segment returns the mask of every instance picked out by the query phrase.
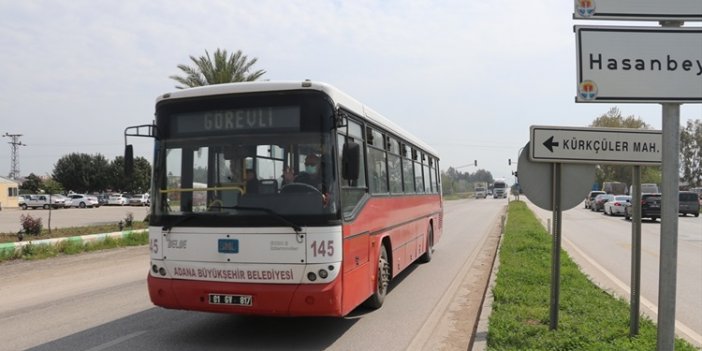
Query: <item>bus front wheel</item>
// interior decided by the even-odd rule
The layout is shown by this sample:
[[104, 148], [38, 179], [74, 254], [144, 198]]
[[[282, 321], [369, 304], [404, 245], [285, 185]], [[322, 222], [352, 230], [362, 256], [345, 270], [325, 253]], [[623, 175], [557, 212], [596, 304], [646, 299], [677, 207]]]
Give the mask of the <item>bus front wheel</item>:
[[387, 292], [390, 279], [390, 267], [386, 246], [382, 244], [379, 258], [375, 292], [366, 301], [364, 305], [370, 308], [377, 309], [381, 307], [384, 301]]

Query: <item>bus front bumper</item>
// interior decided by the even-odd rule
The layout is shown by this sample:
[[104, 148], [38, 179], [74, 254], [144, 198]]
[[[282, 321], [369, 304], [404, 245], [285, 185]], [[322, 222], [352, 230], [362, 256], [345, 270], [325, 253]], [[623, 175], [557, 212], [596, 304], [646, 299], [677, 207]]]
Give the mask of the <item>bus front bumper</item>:
[[[148, 279], [148, 288], [151, 301], [156, 305], [164, 308], [238, 314], [278, 316], [342, 316], [341, 291], [341, 284], [339, 278], [328, 284], [264, 284], [236, 283], [171, 279], [158, 278], [149, 274]], [[226, 295], [251, 296], [252, 306], [242, 306], [227, 304], [215, 304], [210, 302], [210, 295]]]

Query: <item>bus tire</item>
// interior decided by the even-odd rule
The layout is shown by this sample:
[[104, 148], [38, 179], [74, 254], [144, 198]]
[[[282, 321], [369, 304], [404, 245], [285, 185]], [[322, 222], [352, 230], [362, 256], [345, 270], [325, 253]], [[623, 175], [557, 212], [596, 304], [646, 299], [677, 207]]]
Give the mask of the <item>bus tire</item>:
[[380, 255], [378, 261], [378, 267], [375, 291], [364, 303], [365, 306], [373, 309], [377, 309], [381, 307], [387, 294], [390, 277], [390, 263], [389, 265], [387, 250], [385, 245], [381, 245]]
[[427, 234], [426, 251], [421, 257], [420, 255], [419, 261], [422, 263], [427, 263], [431, 261], [433, 254], [433, 228], [431, 224], [428, 225]]

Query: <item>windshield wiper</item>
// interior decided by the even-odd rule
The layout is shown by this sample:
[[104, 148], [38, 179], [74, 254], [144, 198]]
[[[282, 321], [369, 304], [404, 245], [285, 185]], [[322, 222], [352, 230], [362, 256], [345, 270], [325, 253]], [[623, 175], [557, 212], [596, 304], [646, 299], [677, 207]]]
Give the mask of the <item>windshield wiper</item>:
[[180, 224], [197, 216], [197, 215], [193, 213], [189, 213], [189, 214], [184, 215], [175, 220], [171, 223], [163, 226], [162, 230], [169, 232], [170, 234], [171, 229], [175, 226]]
[[273, 217], [278, 219], [282, 222], [290, 226], [294, 229], [297, 234], [303, 229], [298, 225], [279, 214], [271, 209], [262, 207], [256, 207], [240, 206], [236, 206], [212, 206], [212, 208], [227, 209], [242, 210], [259, 211], [267, 213]]

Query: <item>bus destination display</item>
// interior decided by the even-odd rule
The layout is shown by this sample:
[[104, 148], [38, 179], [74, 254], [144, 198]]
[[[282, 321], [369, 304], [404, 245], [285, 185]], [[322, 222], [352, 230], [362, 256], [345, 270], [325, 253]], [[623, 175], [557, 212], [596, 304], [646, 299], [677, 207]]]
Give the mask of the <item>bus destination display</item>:
[[203, 111], [175, 114], [171, 132], [175, 135], [211, 133], [218, 134], [245, 131], [278, 130], [299, 130], [300, 124], [300, 108], [296, 106], [278, 106], [274, 107], [249, 108]]

